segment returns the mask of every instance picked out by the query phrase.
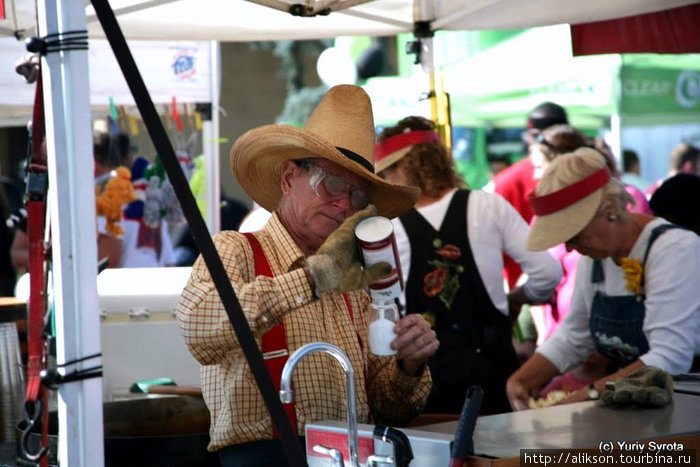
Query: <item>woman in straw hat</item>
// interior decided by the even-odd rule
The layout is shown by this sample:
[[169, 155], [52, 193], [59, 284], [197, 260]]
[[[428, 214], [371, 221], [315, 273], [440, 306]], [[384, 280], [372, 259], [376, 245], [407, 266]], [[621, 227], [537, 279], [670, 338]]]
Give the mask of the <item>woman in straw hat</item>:
[[[524, 240], [528, 231], [527, 225], [514, 208], [499, 195], [466, 189], [456, 173], [453, 159], [435, 131], [433, 122], [421, 117], [413, 116], [402, 119], [397, 125], [383, 129], [376, 147], [377, 171], [389, 181], [417, 186], [422, 190], [415, 207], [393, 221], [406, 287], [404, 301], [408, 313], [424, 314], [432, 321], [441, 346], [429, 363], [433, 380], [433, 387], [425, 411], [436, 413], [460, 413], [468, 386], [479, 385], [485, 390], [481, 413], [490, 414], [511, 411], [505, 393], [505, 380], [520, 365], [512, 344], [512, 321], [524, 303], [538, 303], [548, 300], [561, 277], [561, 271], [556, 262], [545, 252], [528, 252]], [[505, 251], [523, 266], [530, 278], [506, 296], [503, 286], [503, 255]]]
[[[553, 125], [535, 136], [530, 152], [536, 167], [536, 175], [539, 180], [550, 162], [555, 158], [572, 152], [581, 147], [592, 147], [603, 155], [612, 176], [619, 179], [619, 173], [612, 150], [601, 137], [589, 138], [569, 125]], [[549, 338], [568, 314], [575, 283], [577, 265], [581, 255], [575, 249], [568, 249], [565, 244], [558, 244], [546, 250], [562, 265], [563, 277], [556, 291], [552, 305], [541, 306], [542, 316], [542, 335], [537, 337], [540, 343]], [[562, 375], [556, 377], [542, 389], [540, 396], [547, 399], [549, 392], [567, 393], [588, 385], [608, 372], [608, 360], [596, 351], [586, 361], [583, 365], [576, 367]], [[633, 201], [626, 206], [630, 212], [652, 214], [643, 192], [632, 186], [623, 184]]]
[[553, 377], [582, 362], [596, 350], [616, 364], [616, 371], [572, 393], [562, 403], [594, 399], [603, 391], [606, 382], [625, 377], [646, 365], [674, 374], [686, 372], [690, 369], [700, 334], [700, 300], [696, 278], [700, 276], [700, 239], [694, 234], [658, 218], [628, 211], [629, 195], [622, 184], [610, 174], [603, 156], [592, 148], [582, 148], [552, 160], [530, 199], [537, 217], [526, 242], [530, 250], [543, 250], [561, 243], [581, 253], [569, 315], [551, 337], [538, 348], [534, 356], [509, 378], [507, 385], [508, 396], [514, 410], [526, 408], [531, 398]]
[[[230, 155], [231, 168], [238, 182], [256, 202], [273, 214], [263, 230], [247, 235], [232, 231], [220, 232], [214, 241], [254, 335], [262, 341], [262, 354], [283, 359], [304, 344], [320, 340], [336, 345], [349, 357], [355, 371], [357, 421], [399, 425], [407, 423], [421, 411], [432, 383], [424, 362], [439, 346], [431, 327], [419, 314], [400, 319], [394, 329], [398, 337], [390, 344], [398, 352], [393, 357], [380, 357], [368, 354], [368, 333], [369, 297], [364, 287], [392, 271], [387, 262], [368, 269], [361, 269], [354, 237], [354, 226], [362, 219], [377, 213], [392, 218], [413, 206], [419, 190], [389, 183], [374, 174], [374, 127], [369, 96], [358, 86], [342, 85], [331, 88], [309, 118], [304, 129], [281, 125], [268, 125], [248, 131], [235, 142]], [[197, 259], [177, 310], [177, 317], [190, 351], [202, 365], [202, 390], [211, 413], [210, 450], [218, 452], [224, 466], [287, 465], [280, 443], [274, 437], [271, 420], [202, 258]], [[344, 420], [346, 412], [344, 373], [320, 353], [311, 354], [300, 363], [294, 375], [295, 409], [287, 415], [300, 436], [304, 433], [304, 424], [326, 419]]]
[[[535, 168], [534, 178], [538, 181], [551, 161], [562, 155], [588, 145], [588, 138], [575, 128], [567, 124], [557, 124], [548, 127], [533, 135], [528, 150], [531, 160]], [[557, 245], [547, 250], [562, 265], [563, 277], [557, 287], [551, 304], [542, 305], [542, 325], [537, 341], [542, 342], [548, 338], [568, 313], [575, 275], [575, 270], [578, 259], [578, 253], [568, 251], [561, 245]]]

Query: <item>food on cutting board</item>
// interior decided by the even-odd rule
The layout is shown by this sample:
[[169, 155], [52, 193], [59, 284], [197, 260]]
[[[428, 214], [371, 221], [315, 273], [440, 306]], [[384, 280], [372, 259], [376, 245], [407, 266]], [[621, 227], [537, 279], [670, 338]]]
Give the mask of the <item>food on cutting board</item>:
[[547, 393], [545, 397], [538, 398], [536, 399], [531, 397], [529, 400], [529, 408], [539, 408], [548, 407], [564, 399], [572, 393], [568, 391], [558, 391], [554, 390]]

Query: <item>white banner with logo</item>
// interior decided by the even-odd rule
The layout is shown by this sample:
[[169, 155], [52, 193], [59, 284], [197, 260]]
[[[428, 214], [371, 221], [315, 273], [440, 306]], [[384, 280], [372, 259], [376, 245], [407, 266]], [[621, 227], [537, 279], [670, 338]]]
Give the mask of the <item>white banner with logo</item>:
[[[211, 76], [210, 41], [130, 41], [128, 45], [154, 103], [159, 104], [170, 104], [174, 98], [180, 103], [211, 102]], [[35, 92], [35, 84], [27, 84], [22, 76], [15, 71], [16, 64], [27, 54], [24, 43], [13, 38], [1, 38], [0, 43], [0, 95], [0, 126], [23, 125], [30, 119]], [[91, 97], [91, 105], [96, 108], [108, 108], [111, 102], [118, 106], [131, 106], [135, 104], [122, 73], [107, 41], [91, 39], [88, 48]]]

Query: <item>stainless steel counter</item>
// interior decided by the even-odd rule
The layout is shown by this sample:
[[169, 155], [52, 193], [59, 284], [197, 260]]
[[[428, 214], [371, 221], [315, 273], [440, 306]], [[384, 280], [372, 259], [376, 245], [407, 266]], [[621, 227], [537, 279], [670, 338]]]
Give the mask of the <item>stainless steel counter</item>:
[[[700, 396], [675, 393], [673, 403], [665, 407], [653, 409], [633, 408], [609, 408], [592, 401], [504, 414], [480, 417], [477, 421], [474, 437], [475, 452], [477, 456], [500, 458], [512, 458], [520, 455], [520, 449], [559, 449], [597, 447], [601, 441], [658, 439], [694, 433], [700, 437]], [[415, 427], [420, 430], [441, 433], [452, 433], [456, 431], [457, 421]]]

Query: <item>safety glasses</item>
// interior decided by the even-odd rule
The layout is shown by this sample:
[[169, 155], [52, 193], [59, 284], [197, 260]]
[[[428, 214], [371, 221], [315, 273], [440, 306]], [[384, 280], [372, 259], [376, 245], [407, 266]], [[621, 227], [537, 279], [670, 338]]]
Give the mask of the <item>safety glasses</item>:
[[357, 210], [362, 210], [371, 203], [371, 199], [368, 193], [364, 190], [355, 187], [341, 177], [328, 173], [322, 168], [312, 164], [311, 169], [311, 175], [309, 181], [310, 185], [318, 197], [326, 201], [335, 200], [347, 195], [353, 208]]

